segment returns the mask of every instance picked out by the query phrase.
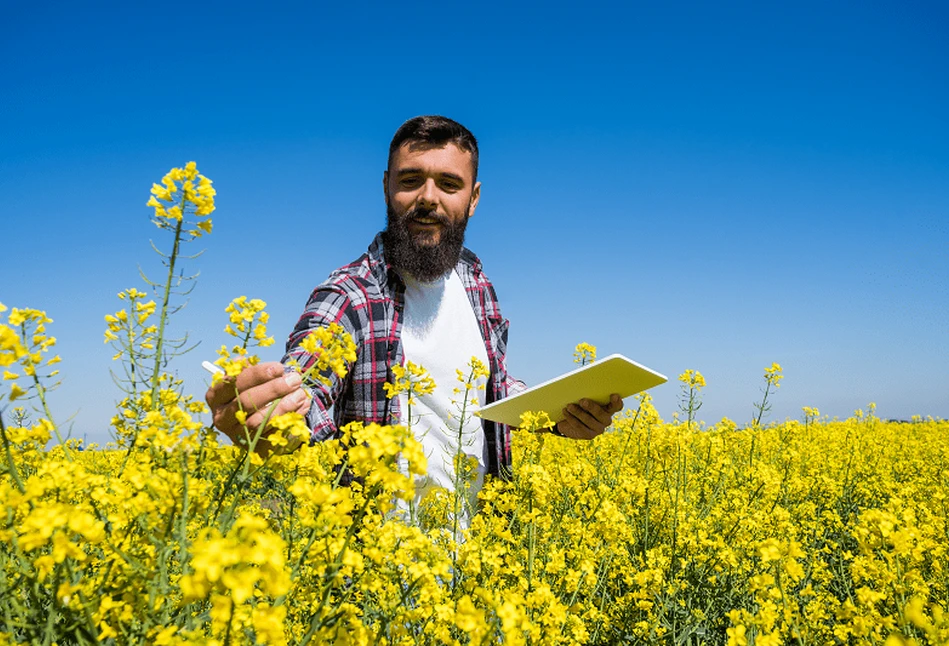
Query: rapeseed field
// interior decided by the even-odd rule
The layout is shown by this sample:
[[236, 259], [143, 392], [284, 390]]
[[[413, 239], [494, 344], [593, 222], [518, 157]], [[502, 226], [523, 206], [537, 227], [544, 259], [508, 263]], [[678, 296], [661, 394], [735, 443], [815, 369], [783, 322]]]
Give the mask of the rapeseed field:
[[[680, 411], [665, 422], [645, 394], [596, 441], [576, 442], [541, 432], [549, 422], [542, 412], [526, 415], [514, 438], [514, 468], [507, 478], [487, 481], [468, 529], [458, 527], [473, 469], [460, 451], [455, 457], [456, 491], [440, 490], [407, 513], [414, 478], [426, 471], [425, 458], [409, 427], [350, 424], [337, 439], [309, 446], [307, 426], [296, 413], [273, 419], [268, 457], [222, 444], [205, 419], [207, 406], [184, 394], [184, 386], [167, 373], [168, 361], [187, 344], [165, 337], [164, 328], [181, 291], [181, 247], [211, 232], [214, 190], [193, 163], [173, 170], [152, 191], [153, 222], [173, 236], [163, 260], [167, 277], [121, 293], [122, 308], [106, 317], [105, 340], [116, 349], [116, 378], [126, 392], [111, 425], [115, 442], [101, 449], [63, 438], [48, 405], [59, 361], [46, 312], [0, 306], [0, 433], [0, 644], [729, 644], [949, 644], [949, 422], [920, 418], [904, 423], [879, 420], [872, 406], [845, 420], [829, 419], [804, 406], [801, 420], [767, 423], [767, 412], [782, 376], [778, 363], [764, 369], [764, 396], [743, 428], [727, 419], [710, 427], [697, 420], [705, 379], [694, 369], [680, 375]], [[239, 297], [225, 311], [231, 346], [222, 346], [217, 363], [228, 376], [255, 361], [253, 349], [271, 344], [263, 301]], [[355, 348], [343, 330], [326, 328], [306, 341], [320, 360], [310, 379], [345, 373]], [[407, 393], [409, 401], [432, 386], [423, 368], [410, 365], [396, 375], [389, 394]], [[475, 361], [457, 383], [460, 416], [470, 409], [472, 385], [485, 369]], [[595, 361], [595, 347], [580, 344], [577, 362]], [[246, 448], [257, 448], [262, 438], [247, 429]]]

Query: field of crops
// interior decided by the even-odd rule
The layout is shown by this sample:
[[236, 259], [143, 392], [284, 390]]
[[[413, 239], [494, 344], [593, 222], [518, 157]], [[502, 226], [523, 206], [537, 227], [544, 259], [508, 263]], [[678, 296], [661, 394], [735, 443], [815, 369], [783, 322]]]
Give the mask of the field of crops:
[[[173, 171], [152, 190], [156, 222], [175, 236], [167, 283], [156, 282], [157, 302], [134, 288], [121, 293], [122, 309], [106, 317], [106, 339], [115, 346], [126, 394], [112, 422], [116, 445], [96, 451], [62, 439], [47, 404], [59, 359], [45, 312], [0, 306], [0, 431], [0, 644], [324, 644], [949, 644], [949, 422], [918, 418], [906, 424], [879, 420], [871, 408], [846, 420], [829, 420], [805, 406], [801, 420], [767, 424], [768, 397], [782, 377], [777, 363], [764, 371], [765, 392], [755, 421], [742, 429], [727, 419], [710, 428], [695, 421], [705, 380], [694, 370], [681, 375], [681, 410], [670, 423], [661, 419], [647, 396], [617, 418], [608, 433], [588, 443], [525, 430], [515, 433], [513, 474], [486, 482], [469, 530], [461, 533], [456, 522], [471, 466], [456, 460], [459, 493], [437, 492], [411, 514], [399, 512], [426, 464], [409, 428], [350, 425], [339, 439], [264, 458], [220, 443], [216, 432], [206, 426], [206, 406], [183, 395], [184, 387], [164, 372], [175, 347], [162, 336], [173, 299], [178, 245], [211, 232], [214, 191], [191, 163]], [[252, 359], [252, 347], [269, 343], [262, 302], [236, 298], [227, 311], [236, 345], [222, 349], [219, 365], [232, 373]], [[343, 370], [351, 349], [343, 334], [327, 332], [312, 342], [325, 370]], [[309, 432], [298, 415], [271, 420], [289, 446]], [[409, 374], [395, 389], [416, 389], [425, 376]], [[582, 345], [582, 360], [591, 359], [594, 349]], [[340, 484], [343, 471], [354, 476], [352, 484]], [[542, 414], [524, 423], [543, 427]]]

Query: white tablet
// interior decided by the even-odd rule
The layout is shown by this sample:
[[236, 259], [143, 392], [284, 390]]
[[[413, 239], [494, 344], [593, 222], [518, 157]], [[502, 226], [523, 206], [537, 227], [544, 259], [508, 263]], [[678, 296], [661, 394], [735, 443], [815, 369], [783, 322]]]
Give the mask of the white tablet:
[[611, 394], [616, 393], [625, 398], [668, 381], [666, 377], [619, 354], [614, 354], [577, 369], [494, 403], [485, 406], [475, 413], [482, 418], [516, 427], [520, 425], [520, 417], [523, 412], [546, 412], [552, 421], [558, 422], [564, 418], [563, 409], [569, 404], [584, 398], [603, 404], [608, 403]]

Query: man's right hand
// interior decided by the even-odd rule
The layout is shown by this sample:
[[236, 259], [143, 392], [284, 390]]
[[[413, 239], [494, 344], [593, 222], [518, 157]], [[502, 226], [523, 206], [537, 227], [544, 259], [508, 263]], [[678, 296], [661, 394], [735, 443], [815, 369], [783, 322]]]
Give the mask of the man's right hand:
[[[301, 376], [295, 372], [284, 373], [284, 366], [279, 362], [266, 362], [247, 367], [235, 378], [225, 378], [210, 387], [206, 394], [206, 401], [211, 410], [214, 426], [239, 446], [246, 446], [244, 428], [235, 415], [240, 409], [247, 413], [246, 427], [254, 432], [267, 419], [286, 413], [296, 411], [305, 416], [310, 407], [310, 398], [301, 386]], [[255, 449], [259, 453], [268, 454], [271, 446], [265, 440], [267, 434], [266, 429]], [[271, 412], [271, 405], [279, 399], [280, 401]]]

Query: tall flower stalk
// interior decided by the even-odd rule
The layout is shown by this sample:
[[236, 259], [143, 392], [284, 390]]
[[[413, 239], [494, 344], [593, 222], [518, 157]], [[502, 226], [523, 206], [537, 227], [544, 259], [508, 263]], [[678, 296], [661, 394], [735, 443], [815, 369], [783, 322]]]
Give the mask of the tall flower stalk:
[[762, 399], [760, 403], [755, 403], [754, 407], [756, 411], [756, 415], [752, 421], [753, 426], [759, 426], [761, 422], [763, 415], [771, 410], [771, 405], [769, 401], [769, 397], [773, 391], [779, 387], [781, 378], [783, 378], [781, 366], [777, 363], [772, 363], [771, 367], [765, 368], [764, 374], [765, 386]]
[[[452, 461], [454, 470], [451, 518], [451, 535], [456, 544], [461, 541], [461, 524], [463, 515], [472, 515], [470, 496], [472, 481], [477, 471], [477, 459], [464, 450], [466, 444], [464, 430], [472, 416], [470, 408], [478, 390], [483, 390], [490, 374], [486, 366], [474, 356], [469, 362], [467, 375], [459, 370], [458, 379], [460, 386], [455, 388], [454, 395], [462, 399], [455, 402], [459, 412], [456, 429], [448, 429], [455, 432]], [[457, 559], [457, 547], [453, 552], [453, 569]]]
[[[38, 400], [36, 409], [42, 416], [37, 426], [46, 429], [47, 437], [51, 430], [55, 434], [68, 459], [72, 459], [71, 449], [64, 440], [50, 410], [47, 395], [51, 391], [59, 387], [60, 381], [47, 383], [58, 376], [59, 370], [53, 367], [61, 361], [60, 356], [45, 357], [56, 344], [56, 338], [48, 334], [46, 325], [53, 322], [43, 311], [29, 308], [12, 308], [7, 319], [7, 324], [0, 324], [0, 367], [6, 367], [2, 374], [3, 381], [10, 382], [10, 392], [6, 399], [11, 402], [20, 398]], [[25, 379], [27, 385], [24, 389], [19, 384], [19, 379]], [[0, 302], [0, 315], [8, 309]], [[13, 372], [10, 368], [23, 372]]]
[[170, 359], [167, 346], [171, 348], [171, 355], [180, 352], [187, 342], [187, 337], [176, 340], [166, 339], [165, 330], [171, 313], [180, 309], [184, 305], [172, 305], [171, 298], [173, 293], [188, 294], [191, 288], [176, 292], [185, 281], [193, 280], [196, 276], [185, 276], [177, 266], [181, 253], [181, 245], [199, 238], [212, 231], [212, 221], [209, 217], [215, 208], [214, 199], [216, 192], [210, 179], [198, 173], [195, 162], [188, 162], [184, 168], [173, 168], [162, 179], [162, 184], [153, 184], [147, 205], [155, 210], [151, 220], [158, 228], [174, 232], [171, 252], [166, 254], [153, 247], [168, 270], [164, 283], [154, 283], [142, 274], [146, 282], [161, 295], [161, 306], [158, 320], [150, 379], [151, 397], [151, 409], [156, 411], [160, 402], [158, 395], [163, 367]]
[[687, 428], [690, 429], [697, 413], [702, 404], [700, 390], [705, 387], [706, 383], [703, 375], [696, 370], [688, 369], [677, 378], [682, 384], [682, 392], [680, 395], [680, 410], [687, 415]]

